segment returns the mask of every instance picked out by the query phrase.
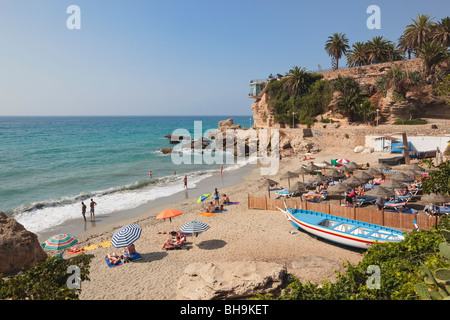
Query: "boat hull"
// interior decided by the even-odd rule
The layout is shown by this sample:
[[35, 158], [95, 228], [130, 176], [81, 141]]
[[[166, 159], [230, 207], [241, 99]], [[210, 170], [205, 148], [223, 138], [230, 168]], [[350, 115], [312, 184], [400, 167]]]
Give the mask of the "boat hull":
[[397, 230], [349, 219], [334, 216], [323, 213], [286, 208], [286, 211], [279, 209], [284, 212], [287, 218], [294, 227], [305, 231], [318, 237], [340, 244], [356, 248], [365, 249], [369, 248], [373, 243], [378, 242], [382, 243], [387, 242], [397, 242], [404, 239], [402, 232]]

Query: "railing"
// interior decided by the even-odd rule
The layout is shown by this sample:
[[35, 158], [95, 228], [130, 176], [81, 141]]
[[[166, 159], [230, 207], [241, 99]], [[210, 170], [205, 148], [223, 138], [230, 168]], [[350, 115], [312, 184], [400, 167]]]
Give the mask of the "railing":
[[420, 230], [430, 230], [434, 228], [439, 221], [439, 217], [431, 217], [423, 213], [412, 214], [393, 212], [387, 212], [380, 210], [355, 207], [346, 207], [329, 203], [315, 203], [303, 201], [275, 199], [256, 197], [248, 195], [248, 209], [254, 209], [269, 210], [273, 211], [278, 210], [276, 207], [284, 209], [284, 200], [286, 205], [292, 208], [301, 208], [305, 210], [315, 211], [364, 222], [371, 223], [387, 227], [404, 230], [414, 230], [414, 219]]

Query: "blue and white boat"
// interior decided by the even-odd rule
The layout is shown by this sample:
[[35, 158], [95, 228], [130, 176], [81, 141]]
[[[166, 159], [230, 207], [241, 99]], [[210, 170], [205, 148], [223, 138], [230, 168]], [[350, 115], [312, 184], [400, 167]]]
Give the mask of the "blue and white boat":
[[277, 208], [285, 214], [287, 218], [296, 229], [300, 229], [319, 237], [340, 244], [363, 249], [367, 249], [375, 242], [383, 243], [388, 242], [398, 242], [404, 240], [403, 232], [393, 229], [374, 224], [359, 221], [308, 210], [296, 209], [285, 207], [285, 210]]

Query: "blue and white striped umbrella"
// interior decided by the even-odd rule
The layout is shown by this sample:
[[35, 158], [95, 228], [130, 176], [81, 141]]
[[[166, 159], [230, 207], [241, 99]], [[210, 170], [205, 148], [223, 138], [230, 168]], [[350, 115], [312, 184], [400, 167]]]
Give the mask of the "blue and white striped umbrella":
[[192, 221], [187, 223], [180, 228], [180, 232], [181, 231], [185, 233], [195, 233], [195, 234], [203, 232], [210, 228], [211, 227], [207, 224], [203, 222], [199, 221]]
[[132, 225], [125, 226], [123, 227], [119, 230], [115, 232], [112, 238], [111, 243], [115, 248], [122, 248], [127, 247], [132, 244], [140, 237], [142, 229], [138, 225], [134, 224], [130, 224]]

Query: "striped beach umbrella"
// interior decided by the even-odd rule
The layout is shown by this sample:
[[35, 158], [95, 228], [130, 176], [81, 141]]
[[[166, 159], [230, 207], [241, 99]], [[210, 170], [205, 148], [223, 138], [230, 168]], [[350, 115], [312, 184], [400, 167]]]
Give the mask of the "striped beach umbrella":
[[45, 249], [54, 250], [61, 250], [69, 248], [76, 244], [78, 241], [74, 236], [67, 234], [60, 234], [52, 237], [42, 243], [42, 247]]
[[199, 221], [192, 221], [183, 225], [179, 230], [185, 233], [193, 233], [197, 234], [205, 231], [209, 229], [210, 227], [209, 225], [203, 222]]
[[132, 244], [140, 237], [142, 229], [138, 225], [134, 224], [132, 224], [123, 227], [119, 230], [115, 232], [111, 240], [111, 244], [116, 248], [122, 248], [127, 247]]

